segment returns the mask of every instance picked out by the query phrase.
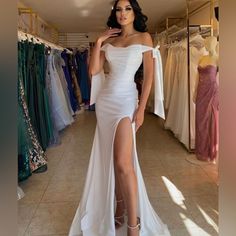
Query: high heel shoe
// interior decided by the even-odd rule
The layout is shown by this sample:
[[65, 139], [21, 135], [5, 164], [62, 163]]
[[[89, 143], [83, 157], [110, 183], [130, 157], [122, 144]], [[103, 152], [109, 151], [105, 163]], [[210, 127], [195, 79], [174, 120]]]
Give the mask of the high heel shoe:
[[141, 228], [140, 219], [141, 218], [137, 217], [137, 224], [135, 226], [131, 226], [127, 224], [128, 230], [132, 230], [130, 231], [136, 230], [140, 231]]
[[117, 229], [121, 227], [124, 223], [124, 218], [125, 214], [124, 214], [120, 216], [115, 216], [115, 228]]
[[[125, 213], [125, 209], [123, 213], [121, 216], [117, 216], [113, 217], [115, 218], [115, 228], [118, 229], [119, 228], [124, 224], [125, 220], [124, 221]], [[121, 200], [117, 200], [116, 202], [117, 204], [123, 202], [122, 198]]]

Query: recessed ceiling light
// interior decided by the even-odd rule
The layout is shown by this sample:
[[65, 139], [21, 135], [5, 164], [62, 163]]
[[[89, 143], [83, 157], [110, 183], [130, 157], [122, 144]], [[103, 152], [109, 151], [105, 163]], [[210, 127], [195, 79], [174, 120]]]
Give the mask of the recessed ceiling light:
[[81, 10], [81, 15], [85, 17], [89, 16], [89, 10]]

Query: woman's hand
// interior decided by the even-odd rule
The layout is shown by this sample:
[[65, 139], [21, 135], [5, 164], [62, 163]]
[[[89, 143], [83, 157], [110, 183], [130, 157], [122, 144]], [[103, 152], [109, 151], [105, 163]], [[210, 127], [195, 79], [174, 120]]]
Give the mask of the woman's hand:
[[106, 40], [109, 38], [118, 36], [121, 31], [121, 29], [115, 28], [111, 29], [108, 29], [104, 32], [98, 37], [97, 42], [101, 44]]
[[135, 122], [135, 130], [137, 133], [137, 131], [142, 124], [143, 124], [144, 118], [144, 110], [139, 108], [138, 107], [134, 113], [133, 117], [133, 121], [131, 122]]

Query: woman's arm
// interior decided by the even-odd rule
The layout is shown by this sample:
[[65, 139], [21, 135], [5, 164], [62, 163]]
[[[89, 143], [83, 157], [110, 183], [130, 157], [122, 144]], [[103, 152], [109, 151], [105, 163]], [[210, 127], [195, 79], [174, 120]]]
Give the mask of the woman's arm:
[[[148, 51], [144, 53], [143, 58], [143, 68], [144, 74], [143, 72], [144, 77], [144, 81], [142, 86], [142, 90], [139, 102], [139, 105], [135, 112], [133, 119], [134, 122], [135, 120], [136, 128], [136, 132], [143, 123], [144, 119], [144, 113], [146, 105], [150, 92], [154, 76], [154, 62], [152, 54], [152, 51]], [[153, 47], [153, 42], [151, 37], [149, 33], [144, 33], [143, 36], [143, 44], [147, 46]]]
[[103, 42], [108, 39], [108, 38], [117, 36], [120, 31], [122, 30], [118, 29], [109, 29], [100, 35], [96, 41], [94, 48], [93, 48], [90, 60], [89, 69], [89, 73], [90, 75], [94, 75], [98, 73], [102, 70], [104, 62], [105, 62], [105, 54], [104, 52], [100, 50]]
[[[143, 53], [143, 73], [144, 79], [142, 87], [142, 92], [140, 98], [139, 105], [139, 109], [145, 110], [146, 105], [150, 92], [154, 76], [154, 62], [152, 54], [152, 51], [148, 51]], [[153, 44], [152, 39], [149, 33], [145, 33], [144, 38], [144, 45], [149, 46], [153, 48]]]
[[102, 44], [97, 41], [95, 44], [95, 46], [93, 47], [91, 56], [89, 64], [89, 73], [90, 75], [94, 75], [98, 74], [101, 70], [103, 66], [105, 60], [105, 56], [104, 52], [100, 50]]
[[97, 40], [94, 47], [93, 47], [90, 59], [89, 68], [89, 73], [90, 75], [94, 75], [100, 72], [102, 68], [105, 61], [105, 54], [104, 52], [100, 50], [102, 45], [101, 41]]

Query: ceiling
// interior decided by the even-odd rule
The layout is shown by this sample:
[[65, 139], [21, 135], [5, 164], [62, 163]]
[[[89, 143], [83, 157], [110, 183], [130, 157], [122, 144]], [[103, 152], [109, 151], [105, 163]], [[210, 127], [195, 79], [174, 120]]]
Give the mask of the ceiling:
[[[59, 32], [65, 32], [69, 33], [74, 32], [97, 32], [103, 30], [106, 26], [106, 22], [109, 15], [112, 6], [113, 0], [58, 0], [54, 1], [42, 0], [39, 1], [35, 0], [20, 0], [25, 6], [31, 8], [38, 13], [40, 17], [50, 24], [54, 25], [58, 28]], [[144, 13], [149, 17], [148, 24], [149, 32], [156, 32], [156, 27], [159, 22], [167, 17], [179, 16], [185, 12], [186, 6], [186, 0], [140, 0], [138, 1]]]

